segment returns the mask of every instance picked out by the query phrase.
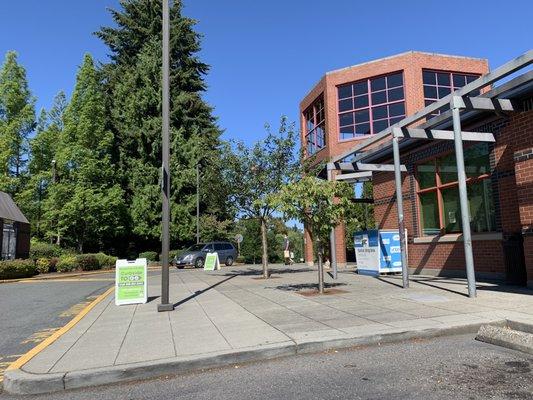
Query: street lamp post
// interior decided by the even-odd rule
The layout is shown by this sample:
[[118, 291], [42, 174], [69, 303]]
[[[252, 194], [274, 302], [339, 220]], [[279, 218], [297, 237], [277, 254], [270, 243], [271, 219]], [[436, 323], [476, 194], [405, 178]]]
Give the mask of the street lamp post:
[[200, 182], [199, 159], [196, 166], [196, 241], [198, 245], [200, 242], [200, 219], [199, 221], [200, 215], [200, 196], [199, 192], [200, 188]]
[[174, 305], [169, 302], [169, 230], [170, 216], [169, 203], [170, 185], [169, 162], [170, 155], [169, 148], [169, 0], [163, 0], [162, 39], [162, 180], [161, 184], [162, 194], [162, 275], [161, 302], [158, 306], [158, 312], [171, 311], [174, 309]]

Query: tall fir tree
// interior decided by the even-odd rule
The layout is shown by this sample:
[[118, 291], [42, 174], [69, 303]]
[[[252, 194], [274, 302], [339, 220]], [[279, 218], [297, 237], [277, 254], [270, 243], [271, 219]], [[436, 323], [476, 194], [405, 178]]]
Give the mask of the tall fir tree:
[[95, 249], [105, 247], [115, 238], [123, 233], [124, 227], [123, 222], [124, 212], [123, 193], [116, 181], [115, 171], [111, 158], [111, 151], [113, 143], [113, 134], [107, 129], [104, 101], [103, 89], [91, 55], [86, 54], [79, 70], [75, 87], [71, 100], [63, 115], [64, 126], [61, 132], [56, 150], [57, 180], [50, 186], [50, 194], [46, 201], [46, 222], [47, 236], [56, 237], [57, 242], [65, 242], [76, 247], [81, 252], [89, 247]]
[[[121, 11], [111, 11], [117, 27], [104, 27], [97, 34], [111, 50], [111, 62], [102, 68], [107, 86], [106, 90], [111, 119], [110, 125], [115, 135], [115, 151], [130, 212], [131, 229], [136, 237], [156, 243], [160, 237], [160, 220], [161, 200], [159, 183], [161, 162], [161, 38], [162, 0], [121, 0]], [[203, 213], [208, 213], [220, 220], [232, 217], [225, 205], [227, 186], [220, 182], [220, 131], [212, 114], [212, 110], [201, 97], [206, 88], [204, 77], [210, 67], [198, 59], [197, 54], [200, 49], [199, 35], [194, 31], [195, 21], [181, 15], [182, 5], [180, 1], [174, 1], [170, 11], [170, 116], [171, 138], [171, 236], [173, 245], [193, 240], [195, 229], [196, 164], [200, 162], [202, 195], [201, 205]]]
[[18, 57], [16, 52], [11, 51], [6, 54], [5, 60], [0, 70], [0, 189], [16, 196], [22, 188], [24, 176], [26, 170], [28, 157], [28, 137], [35, 127], [35, 99], [29, 90], [25, 68], [18, 63]]

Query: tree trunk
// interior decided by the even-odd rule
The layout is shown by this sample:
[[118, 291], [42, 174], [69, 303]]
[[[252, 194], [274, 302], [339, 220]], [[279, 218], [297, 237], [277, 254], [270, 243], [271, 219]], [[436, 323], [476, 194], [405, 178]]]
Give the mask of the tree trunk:
[[324, 293], [324, 272], [323, 263], [322, 246], [321, 242], [317, 242], [318, 266], [318, 281], [319, 293], [322, 294]]
[[261, 229], [262, 251], [262, 257], [263, 277], [268, 279], [269, 275], [268, 267], [267, 238], [267, 233], [266, 220], [263, 218], [261, 218]]

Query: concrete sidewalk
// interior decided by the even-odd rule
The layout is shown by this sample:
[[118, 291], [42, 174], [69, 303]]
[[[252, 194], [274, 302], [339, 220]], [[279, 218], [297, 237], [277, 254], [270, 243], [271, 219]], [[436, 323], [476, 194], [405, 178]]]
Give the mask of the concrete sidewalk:
[[510, 319], [533, 324], [533, 291], [490, 284], [478, 284], [478, 299], [468, 299], [466, 280], [415, 276], [408, 291], [401, 288], [401, 276], [375, 278], [357, 275], [349, 271], [341, 272], [337, 281], [327, 278], [329, 295], [316, 296], [311, 290], [317, 279], [316, 270], [300, 265], [288, 267], [280, 266], [272, 268], [273, 276], [270, 280], [261, 279], [260, 267], [225, 267], [220, 271], [172, 270], [170, 296], [176, 303], [176, 311], [167, 313], [157, 313], [160, 278], [152, 275], [149, 280], [150, 302], [146, 304], [116, 307], [112, 294], [95, 307], [73, 328], [19, 369], [5, 371], [4, 388], [11, 393], [39, 393], [179, 373], [187, 371], [341, 347], [476, 331], [482, 323], [502, 321]]

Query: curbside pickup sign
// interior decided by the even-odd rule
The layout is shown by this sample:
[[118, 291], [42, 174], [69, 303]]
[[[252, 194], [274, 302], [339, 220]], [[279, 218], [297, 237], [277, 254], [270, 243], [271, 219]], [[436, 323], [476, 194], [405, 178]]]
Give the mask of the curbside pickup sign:
[[207, 253], [204, 265], [204, 270], [207, 271], [219, 270], [220, 268], [220, 263], [217, 251], [213, 253]]
[[115, 301], [116, 305], [147, 303], [147, 260], [143, 258], [129, 261], [131, 260], [117, 260], [116, 265]]

